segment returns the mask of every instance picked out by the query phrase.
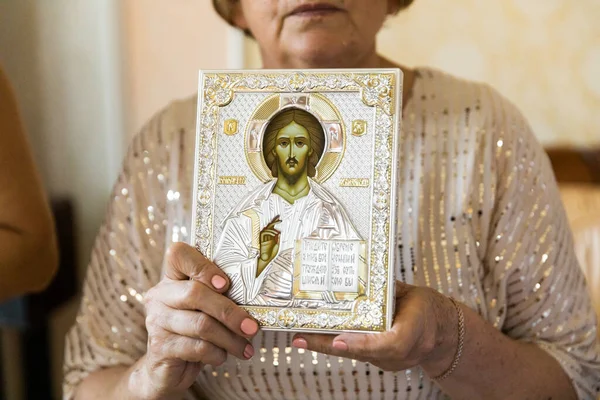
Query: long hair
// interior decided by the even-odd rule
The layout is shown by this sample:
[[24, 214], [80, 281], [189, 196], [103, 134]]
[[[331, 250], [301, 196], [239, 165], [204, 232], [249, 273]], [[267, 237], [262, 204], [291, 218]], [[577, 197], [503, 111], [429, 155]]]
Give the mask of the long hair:
[[278, 132], [293, 122], [303, 127], [308, 131], [312, 153], [309, 157], [307, 165], [307, 175], [313, 178], [316, 174], [316, 167], [323, 153], [325, 145], [325, 134], [322, 126], [317, 118], [310, 113], [302, 109], [296, 108], [286, 108], [275, 115], [267, 125], [263, 137], [263, 154], [267, 165], [271, 171], [271, 173], [274, 178], [278, 177], [278, 167], [277, 158], [273, 151], [276, 146], [276, 140]]

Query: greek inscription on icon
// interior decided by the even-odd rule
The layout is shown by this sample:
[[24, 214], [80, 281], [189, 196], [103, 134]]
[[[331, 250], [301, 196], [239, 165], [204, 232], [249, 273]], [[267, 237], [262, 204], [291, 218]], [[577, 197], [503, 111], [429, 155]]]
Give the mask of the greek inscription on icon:
[[342, 187], [353, 187], [368, 188], [370, 185], [370, 179], [368, 178], [341, 178], [339, 186]]
[[326, 123], [325, 126], [328, 135], [329, 147], [329, 152], [341, 152], [343, 149], [343, 139], [341, 127], [340, 123]]
[[352, 134], [355, 136], [361, 136], [365, 134], [367, 129], [367, 121], [363, 120], [354, 120], [352, 124]]
[[281, 96], [281, 103], [282, 107], [291, 106], [295, 106], [301, 108], [306, 108], [309, 104], [309, 96], [305, 94], [286, 94]]
[[238, 121], [234, 119], [229, 119], [224, 122], [224, 133], [229, 136], [234, 135], [238, 133]]
[[219, 176], [218, 184], [223, 185], [245, 185], [246, 183], [246, 177], [244, 176]]

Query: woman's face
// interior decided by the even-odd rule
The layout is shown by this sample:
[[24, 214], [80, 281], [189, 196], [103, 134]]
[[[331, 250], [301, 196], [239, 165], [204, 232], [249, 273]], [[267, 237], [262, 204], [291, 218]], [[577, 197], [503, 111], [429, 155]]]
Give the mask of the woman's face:
[[234, 21], [240, 28], [250, 30], [260, 46], [265, 67], [276, 68], [348, 67], [359, 65], [364, 57], [371, 57], [374, 53], [375, 37], [388, 14], [395, 11], [397, 0], [240, 0], [234, 14]]

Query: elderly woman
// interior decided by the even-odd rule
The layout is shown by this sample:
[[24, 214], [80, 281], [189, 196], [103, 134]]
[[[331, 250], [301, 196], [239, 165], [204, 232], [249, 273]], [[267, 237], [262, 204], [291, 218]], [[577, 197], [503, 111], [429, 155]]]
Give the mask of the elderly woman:
[[[223, 295], [230, 285], [224, 273], [192, 248], [177, 241], [188, 241], [196, 103], [192, 100], [175, 103], [151, 120], [133, 142], [116, 186], [107, 218], [97, 238], [89, 269], [80, 314], [66, 341], [65, 398], [137, 399], [198, 398], [223, 399], [394, 399], [398, 398], [525, 399], [591, 399], [599, 389], [600, 369], [595, 317], [573, 249], [571, 235], [547, 158], [519, 111], [488, 86], [467, 82], [428, 68], [404, 69], [404, 124], [401, 140], [401, 200], [398, 212], [401, 229], [396, 316], [391, 331], [381, 334], [342, 334], [337, 336], [262, 332], [248, 314]], [[405, 8], [411, 1], [385, 0], [226, 0], [214, 2], [218, 12], [230, 23], [252, 35], [259, 44], [265, 68], [397, 67], [377, 54], [374, 39], [387, 16]]]

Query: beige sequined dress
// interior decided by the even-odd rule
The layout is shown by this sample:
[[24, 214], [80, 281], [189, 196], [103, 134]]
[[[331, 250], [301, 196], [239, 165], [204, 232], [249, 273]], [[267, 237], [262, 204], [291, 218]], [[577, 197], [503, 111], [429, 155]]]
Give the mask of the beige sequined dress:
[[[398, 278], [412, 284], [428, 286], [462, 301], [511, 338], [534, 342], [559, 360], [583, 400], [594, 398], [600, 381], [600, 361], [595, 318], [584, 280], [574, 254], [571, 235], [548, 160], [518, 110], [487, 86], [463, 81], [431, 69], [419, 69], [411, 100], [406, 104], [400, 154], [401, 158], [398, 251], [402, 254], [396, 268]], [[66, 340], [64, 398], [70, 399], [77, 384], [94, 370], [122, 364], [129, 365], [145, 354], [147, 337], [141, 296], [160, 280], [165, 251], [171, 242], [189, 240], [196, 103], [192, 100], [175, 103], [153, 118], [133, 141], [113, 193], [105, 221], [100, 230], [91, 256], [80, 313]], [[291, 334], [268, 332], [256, 337], [257, 354], [247, 363], [231, 357], [221, 368], [206, 367], [187, 397], [191, 399], [439, 399], [445, 396], [419, 368], [396, 373], [384, 372], [371, 365], [291, 348]]]

